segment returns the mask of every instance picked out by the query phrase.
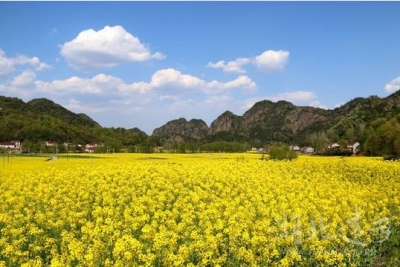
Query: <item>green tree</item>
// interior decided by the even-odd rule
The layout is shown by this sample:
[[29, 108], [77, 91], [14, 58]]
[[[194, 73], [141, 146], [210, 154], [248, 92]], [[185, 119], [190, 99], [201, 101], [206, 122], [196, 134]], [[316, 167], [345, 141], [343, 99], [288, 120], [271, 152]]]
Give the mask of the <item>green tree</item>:
[[272, 146], [269, 151], [269, 159], [276, 160], [288, 160], [290, 161], [295, 159], [299, 156], [298, 155], [295, 151], [290, 150], [288, 145], [284, 144], [276, 144]]
[[329, 140], [326, 133], [324, 132], [319, 132], [315, 133], [309, 134], [308, 141], [315, 149], [318, 154], [320, 152], [327, 148], [328, 144], [329, 144]]
[[374, 155], [381, 156], [390, 155], [396, 158], [400, 158], [400, 114], [394, 118], [384, 123], [378, 128], [369, 135], [367, 139], [364, 147], [368, 155]]

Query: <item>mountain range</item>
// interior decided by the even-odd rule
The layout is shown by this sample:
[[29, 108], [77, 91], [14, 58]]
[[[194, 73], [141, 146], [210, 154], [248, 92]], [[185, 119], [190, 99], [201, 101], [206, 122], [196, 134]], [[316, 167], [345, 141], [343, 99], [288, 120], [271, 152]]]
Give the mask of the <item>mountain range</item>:
[[298, 143], [303, 144], [308, 143], [311, 135], [324, 132], [330, 140], [348, 139], [366, 139], [366, 133], [378, 124], [391, 119], [400, 113], [400, 90], [384, 98], [373, 96], [365, 98], [358, 97], [335, 109], [324, 109], [306, 106], [298, 106], [286, 101], [273, 102], [268, 100], [257, 102], [241, 116], [236, 115], [229, 111], [224, 112], [211, 123], [210, 128], [203, 120], [193, 119], [188, 121], [184, 118], [171, 121], [153, 131], [152, 137], [157, 138], [163, 142], [218, 141], [222, 140], [227, 141], [249, 142], [255, 145], [273, 142]]
[[87, 115], [74, 113], [46, 98], [34, 99], [26, 103], [17, 98], [0, 96], [0, 141], [18, 139], [72, 141], [81, 142], [106, 141], [98, 139], [116, 139], [121, 146], [128, 145], [133, 145], [139, 142], [149, 143], [148, 138], [160, 145], [168, 143], [198, 142], [205, 143], [220, 141], [246, 142], [254, 146], [259, 146], [273, 142], [295, 143], [300, 145], [309, 143], [313, 136], [324, 133], [329, 140], [350, 139], [364, 141], [373, 130], [400, 114], [400, 90], [384, 98], [376, 96], [364, 98], [358, 97], [335, 109], [324, 109], [306, 106], [298, 106], [286, 101], [273, 102], [268, 100], [264, 100], [256, 103], [240, 117], [227, 110], [216, 118], [209, 126], [202, 119], [194, 119], [188, 120], [181, 118], [170, 121], [156, 129], [148, 136], [138, 128], [127, 129], [121, 128], [108, 128], [102, 127]]

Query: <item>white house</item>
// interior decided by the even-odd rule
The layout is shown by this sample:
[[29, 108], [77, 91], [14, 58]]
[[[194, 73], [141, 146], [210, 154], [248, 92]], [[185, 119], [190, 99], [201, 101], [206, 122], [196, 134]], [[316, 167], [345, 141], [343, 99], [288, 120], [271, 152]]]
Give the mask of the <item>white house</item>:
[[341, 146], [336, 142], [331, 143], [328, 147], [329, 149], [338, 148]]
[[5, 142], [0, 142], [0, 149], [5, 149], [20, 150], [21, 148], [21, 142], [17, 140], [11, 140], [13, 141]]
[[45, 142], [45, 146], [49, 147], [53, 146], [57, 146], [58, 143], [55, 141], [46, 140]]
[[0, 142], [0, 148], [5, 149], [15, 149], [15, 144], [10, 142]]
[[290, 150], [296, 151], [300, 151], [300, 147], [296, 145], [292, 145], [288, 148], [290, 148]]
[[102, 147], [105, 145], [102, 143], [89, 143], [91, 144], [86, 144], [85, 147], [84, 151], [86, 152], [93, 153], [97, 147]]
[[349, 141], [347, 147], [347, 149], [352, 151], [355, 154], [360, 151], [361, 145], [360, 147], [360, 143], [358, 142]]
[[310, 154], [314, 153], [315, 149], [313, 147], [309, 146], [303, 146], [305, 147], [301, 147], [299, 150], [301, 153], [306, 154]]

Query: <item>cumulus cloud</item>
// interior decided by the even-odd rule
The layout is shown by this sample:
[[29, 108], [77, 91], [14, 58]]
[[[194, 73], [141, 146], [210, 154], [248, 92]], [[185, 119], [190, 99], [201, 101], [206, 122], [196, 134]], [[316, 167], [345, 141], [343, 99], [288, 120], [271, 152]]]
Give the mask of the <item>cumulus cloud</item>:
[[268, 50], [253, 58], [238, 58], [232, 61], [226, 62], [223, 59], [215, 63], [209, 62], [207, 65], [207, 67], [216, 69], [219, 68], [226, 72], [232, 72], [243, 73], [247, 72], [242, 68], [246, 65], [251, 63], [258, 67], [259, 70], [266, 71], [280, 71], [284, 69], [288, 62], [290, 53], [289, 51], [281, 50], [277, 51], [273, 50]]
[[234, 80], [223, 83], [224, 82], [215, 81], [215, 80], [209, 83], [207, 87], [213, 89], [220, 89], [224, 90], [236, 88], [242, 88], [250, 90], [253, 90], [257, 88], [257, 84], [251, 79], [247, 76], [243, 75], [240, 75], [239, 77]]
[[50, 67], [49, 65], [45, 63], [40, 61], [41, 60], [37, 57], [28, 57], [24, 55], [19, 55], [15, 57], [7, 57], [4, 51], [0, 48], [0, 75], [4, 75], [8, 74], [12, 72], [19, 66], [28, 66], [32, 68], [36, 71], [40, 71], [42, 70]]
[[79, 33], [77, 37], [71, 41], [64, 43], [61, 47], [61, 54], [66, 60], [70, 67], [79, 71], [89, 71], [101, 68], [108, 68], [117, 66], [124, 63], [133, 62], [138, 62], [147, 61], [153, 59], [161, 59], [166, 58], [161, 52], [151, 53], [150, 48], [144, 44], [136, 37], [132, 35], [121, 26], [117, 25], [112, 27], [106, 26], [102, 29], [98, 31], [91, 29], [85, 30]]
[[385, 85], [385, 91], [389, 93], [392, 93], [397, 91], [400, 90], [400, 77], [398, 77], [396, 78], [389, 83]]
[[284, 69], [289, 59], [290, 52], [282, 50], [276, 51], [272, 50], [268, 50], [255, 57], [253, 61], [254, 63], [259, 69], [269, 71], [279, 71]]
[[219, 61], [215, 63], [209, 62], [207, 66], [207, 67], [217, 69], [217, 68], [221, 68], [223, 71], [228, 72], [244, 73], [246, 72], [242, 67], [247, 64], [251, 62], [252, 61], [248, 58], [239, 58], [233, 61], [226, 62], [223, 60]]
[[137, 91], [143, 93], [152, 89], [164, 87], [173, 87], [179, 89], [195, 89], [202, 90], [207, 93], [212, 93], [219, 90], [223, 90], [239, 88], [246, 89], [255, 89], [258, 85], [248, 77], [244, 75], [239, 76], [237, 79], [231, 81], [225, 82], [215, 81], [208, 82], [195, 76], [187, 74], [184, 74], [177, 70], [170, 68], [167, 69], [163, 69], [158, 71], [152, 75], [150, 82], [136, 82], [126, 86], [120, 87], [120, 90], [126, 92], [133, 91]]
[[32, 71], [28, 70], [15, 77], [7, 84], [2, 86], [2, 91], [12, 91], [25, 90], [29, 85], [29, 93], [33, 95], [36, 94], [56, 95], [61, 96], [81, 94], [82, 95], [91, 95], [100, 98], [108, 97], [112, 95], [118, 98], [123, 97], [127, 98], [135, 95], [142, 94], [141, 99], [148, 97], [153, 97], [157, 98], [161, 101], [170, 100], [180, 100], [173, 95], [184, 93], [188, 95], [193, 94], [198, 95], [196, 96], [223, 93], [231, 90], [244, 91], [253, 90], [257, 88], [257, 84], [247, 76], [241, 75], [234, 79], [229, 81], [223, 82], [215, 80], [209, 82], [192, 75], [183, 73], [177, 70], [169, 68], [160, 70], [154, 73], [151, 77], [149, 82], [143, 81], [128, 83], [117, 77], [101, 73], [92, 77], [86, 78], [74, 76], [64, 79], [59, 79], [51, 81], [36, 80], [36, 74]]
[[36, 78], [36, 74], [32, 71], [30, 70], [26, 70], [19, 75], [13, 78], [13, 79], [10, 85], [14, 87], [24, 87], [33, 84]]
[[120, 86], [123, 85], [123, 81], [119, 78], [112, 76], [103, 74], [99, 74], [90, 79], [74, 76], [64, 80], [55, 80], [51, 82], [36, 81], [35, 83], [38, 89], [38, 90], [49, 93], [57, 91], [60, 92], [70, 93], [93, 94], [107, 93], [108, 92], [113, 91]]
[[204, 81], [196, 77], [191, 75], [183, 74], [179, 71], [174, 69], [169, 68], [167, 69], [159, 70], [152, 76], [151, 81], [151, 85], [154, 87], [160, 87], [164, 86], [171, 85], [187, 88], [194, 87], [196, 87], [203, 84], [205, 82]]

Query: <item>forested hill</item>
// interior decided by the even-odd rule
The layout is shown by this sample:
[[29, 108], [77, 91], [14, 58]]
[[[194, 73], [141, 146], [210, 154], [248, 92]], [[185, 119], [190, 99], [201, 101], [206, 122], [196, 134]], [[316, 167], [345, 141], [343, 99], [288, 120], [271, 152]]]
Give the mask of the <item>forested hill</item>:
[[[351, 140], [360, 142], [364, 153], [371, 155], [395, 154], [400, 156], [400, 90], [384, 98], [373, 96], [366, 98], [356, 98], [341, 106], [332, 110], [310, 107], [298, 106], [286, 101], [273, 102], [268, 100], [258, 102], [241, 116], [236, 115], [229, 111], [224, 112], [211, 123], [210, 127], [200, 119], [192, 119], [188, 121], [184, 118], [173, 120], [154, 130], [152, 135], [148, 136], [138, 128], [127, 129], [123, 128], [104, 128], [85, 114], [76, 114], [53, 102], [44, 98], [32, 100], [26, 103], [17, 98], [0, 96], [0, 141], [19, 140], [30, 144], [41, 143], [45, 140], [53, 140], [59, 143], [67, 142], [75, 144], [85, 144], [95, 142], [101, 142], [116, 151], [120, 148], [130, 148], [136, 152], [140, 146], [142, 152], [157, 146], [172, 147], [178, 148], [183, 151], [199, 149], [200, 145], [231, 142], [230, 145], [244, 144], [248, 147], [261, 147], [276, 142], [283, 142], [288, 144], [307, 145], [315, 147], [318, 151], [326, 147], [332, 140], [344, 144]], [[220, 147], [216, 150], [224, 151], [225, 148]]]
[[283, 142], [289, 144], [310, 145], [319, 150], [326, 148], [330, 142], [335, 141], [346, 145], [348, 141], [357, 141], [362, 144], [364, 151], [372, 155], [391, 154], [400, 154], [400, 90], [384, 98], [373, 96], [365, 98], [358, 97], [337, 108], [330, 110], [312, 107], [297, 106], [287, 101], [274, 102], [267, 100], [258, 102], [241, 116], [236, 115], [228, 110], [215, 119], [207, 130], [204, 123], [192, 123], [196, 120], [187, 121], [183, 118], [171, 121], [154, 130], [152, 137], [160, 139], [162, 144], [170, 144], [180, 140], [187, 143], [210, 142], [247, 142], [254, 147], [259, 147], [275, 142]]
[[60, 143], [66, 142], [76, 144], [85, 144], [95, 142], [103, 142], [112, 147], [119, 148], [139, 145], [142, 143], [148, 143], [146, 134], [138, 129], [133, 130], [129, 130], [122, 128], [108, 128], [102, 127], [88, 116], [84, 114], [76, 114], [57, 104], [50, 100], [44, 98], [34, 99], [26, 103], [20, 99], [0, 96], [0, 141], [20, 140], [25, 143], [36, 144], [42, 143], [46, 140], [56, 141]]

